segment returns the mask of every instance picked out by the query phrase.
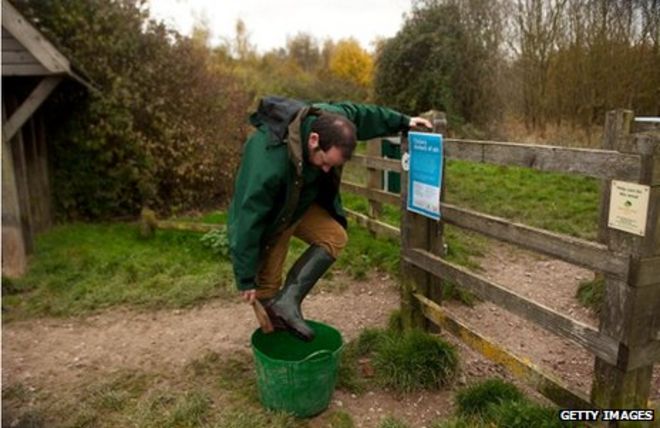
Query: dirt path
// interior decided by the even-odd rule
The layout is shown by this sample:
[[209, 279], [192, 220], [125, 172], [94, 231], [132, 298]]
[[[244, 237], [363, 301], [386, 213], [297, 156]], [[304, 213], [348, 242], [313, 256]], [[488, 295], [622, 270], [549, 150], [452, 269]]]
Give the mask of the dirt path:
[[[217, 300], [200, 307], [188, 310], [141, 312], [126, 310], [111, 310], [95, 316], [71, 320], [47, 319], [14, 322], [4, 327], [2, 344], [3, 358], [2, 380], [4, 385], [19, 381], [27, 387], [49, 388], [76, 380], [92, 371], [100, 373], [120, 368], [149, 370], [158, 369], [172, 370], [180, 367], [208, 350], [222, 354], [249, 347], [249, 335], [258, 326], [249, 306], [237, 300], [230, 303]], [[352, 340], [366, 326], [384, 325], [391, 311], [398, 306], [398, 297], [391, 278], [374, 276], [364, 283], [352, 285], [342, 294], [323, 292], [311, 295], [305, 301], [304, 310], [307, 317], [335, 325], [344, 335], [346, 340]]]
[[[257, 324], [248, 306], [241, 302], [213, 301], [203, 306], [188, 310], [141, 312], [125, 309], [107, 311], [97, 315], [80, 319], [42, 319], [11, 323], [3, 327], [2, 338], [3, 367], [2, 374], [3, 387], [20, 384], [31, 390], [56, 392], [83, 379], [122, 369], [157, 371], [179, 370], [192, 360], [209, 351], [225, 354], [249, 348], [249, 335]], [[594, 359], [580, 348], [488, 303], [480, 303], [471, 308], [448, 302], [446, 306], [451, 313], [487, 336], [563, 379], [588, 394]], [[591, 325], [597, 325], [594, 315], [580, 306], [573, 297], [580, 281], [591, 278], [592, 272], [558, 261], [534, 255], [496, 243], [480, 262], [484, 270], [481, 274], [500, 284]], [[306, 299], [304, 309], [307, 317], [329, 323], [341, 330], [347, 340], [353, 339], [366, 327], [385, 326], [390, 313], [399, 306], [395, 282], [386, 275], [374, 274], [361, 283], [336, 274], [333, 281], [350, 282], [343, 292], [317, 292]], [[411, 394], [401, 399], [382, 391], [374, 391], [358, 396], [337, 390], [330, 409], [341, 409], [351, 414], [357, 426], [376, 427], [383, 416], [392, 415], [403, 419], [415, 427], [420, 427], [439, 417], [449, 416], [453, 411], [453, 391]], [[479, 378], [507, 375], [503, 369], [488, 362], [461, 344], [457, 344], [462, 356], [462, 373], [456, 388]], [[657, 366], [652, 388], [654, 397], [660, 398], [660, 370]]]
[[[594, 357], [581, 347], [568, 340], [553, 334], [491, 303], [481, 302], [471, 308], [448, 301], [448, 310], [457, 318], [497, 343], [504, 346], [520, 357], [527, 358], [548, 373], [552, 373], [569, 385], [580, 390], [589, 397], [593, 375]], [[483, 272], [479, 273], [500, 285], [597, 329], [598, 323], [597, 315], [580, 304], [575, 297], [579, 284], [584, 281], [593, 279], [593, 272], [565, 262], [525, 251], [503, 243], [491, 243], [488, 252], [480, 262]], [[651, 389], [652, 401], [660, 400], [660, 366], [656, 364]]]

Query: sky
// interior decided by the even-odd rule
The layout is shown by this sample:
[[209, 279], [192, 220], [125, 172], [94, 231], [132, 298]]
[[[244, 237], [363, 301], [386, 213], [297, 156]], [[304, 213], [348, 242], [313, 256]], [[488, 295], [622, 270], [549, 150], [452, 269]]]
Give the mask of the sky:
[[321, 41], [327, 38], [335, 40], [352, 37], [358, 40], [363, 48], [372, 51], [373, 41], [380, 37], [393, 37], [401, 27], [404, 14], [411, 11], [411, 0], [148, 0], [148, 5], [153, 18], [164, 21], [167, 25], [188, 36], [196, 22], [205, 21], [211, 30], [211, 44], [216, 45], [227, 39], [234, 38], [236, 21], [241, 18], [246, 25], [251, 42], [261, 54], [272, 49], [286, 46], [287, 36], [294, 36], [301, 32], [309, 33]]

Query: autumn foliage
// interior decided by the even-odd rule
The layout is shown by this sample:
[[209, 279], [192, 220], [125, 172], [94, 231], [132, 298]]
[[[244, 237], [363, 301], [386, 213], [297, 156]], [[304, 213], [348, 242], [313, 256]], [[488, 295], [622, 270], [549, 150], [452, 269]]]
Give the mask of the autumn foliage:
[[108, 2], [104, 0], [61, 0], [56, 2], [21, 1], [16, 4], [79, 67], [99, 90], [83, 94], [80, 89], [59, 91], [49, 105], [50, 141], [54, 164], [54, 193], [60, 214], [67, 218], [94, 218], [137, 214], [142, 206], [149, 206], [164, 213], [222, 204], [229, 197], [241, 144], [247, 133], [246, 118], [249, 100], [236, 78], [230, 74], [210, 70], [211, 56], [207, 49], [149, 19], [142, 2], [126, 0]]

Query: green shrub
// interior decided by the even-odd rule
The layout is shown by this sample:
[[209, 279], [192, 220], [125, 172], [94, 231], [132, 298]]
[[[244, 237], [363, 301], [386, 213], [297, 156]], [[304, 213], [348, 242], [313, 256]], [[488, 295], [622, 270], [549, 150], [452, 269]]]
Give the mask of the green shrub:
[[559, 420], [557, 413], [555, 409], [527, 401], [506, 401], [497, 406], [493, 406], [491, 410], [492, 418], [497, 427], [518, 428], [528, 428], [532, 427], [537, 428], [561, 428], [562, 424]]
[[224, 225], [206, 233], [200, 240], [203, 246], [211, 250], [216, 255], [228, 259], [229, 257], [229, 241], [227, 233], [227, 229]]
[[419, 331], [414, 330], [401, 335], [389, 334], [385, 336], [374, 352], [373, 364], [379, 382], [385, 386], [399, 392], [408, 392], [421, 389], [436, 389], [446, 384], [453, 378], [458, 366], [458, 359], [455, 349], [450, 345], [438, 337]]
[[107, 1], [103, 0], [82, 0], [40, 1], [18, 0], [15, 4], [27, 18], [32, 20], [46, 36], [54, 41], [65, 55], [70, 55], [99, 91], [85, 91], [72, 87], [55, 92], [45, 107], [53, 165], [54, 199], [58, 213], [67, 218], [102, 218], [137, 214], [145, 204], [161, 212], [179, 209], [201, 208], [226, 202], [231, 191], [234, 171], [239, 161], [240, 147], [248, 131], [246, 113], [250, 100], [237, 78], [219, 68], [209, 49], [150, 18], [148, 9], [142, 0]]
[[500, 379], [490, 379], [463, 389], [457, 393], [458, 414], [472, 416], [474, 415], [483, 416], [490, 410], [493, 405], [498, 405], [505, 402], [512, 401], [519, 401], [523, 399], [523, 395], [515, 386]]

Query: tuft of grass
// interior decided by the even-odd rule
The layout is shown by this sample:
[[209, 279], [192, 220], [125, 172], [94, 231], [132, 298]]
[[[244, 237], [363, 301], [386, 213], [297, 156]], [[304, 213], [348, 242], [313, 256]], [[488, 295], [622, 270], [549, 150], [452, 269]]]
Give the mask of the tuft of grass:
[[378, 348], [384, 341], [390, 332], [382, 329], [374, 328], [367, 328], [361, 332], [356, 342], [356, 354], [361, 357], [366, 356], [376, 351]]
[[447, 384], [453, 379], [458, 367], [458, 357], [454, 348], [450, 344], [435, 336], [421, 331], [413, 330], [400, 335], [387, 334], [374, 350], [373, 364], [378, 382], [382, 385], [398, 392], [409, 392], [421, 389], [437, 389]]
[[68, 316], [84, 314], [119, 305], [153, 308], [182, 308], [218, 296], [226, 296], [234, 285], [230, 263], [222, 263], [200, 243], [199, 233], [157, 230], [153, 239], [143, 240], [138, 237], [138, 226], [130, 224], [77, 224], [61, 225], [37, 238], [35, 253], [29, 271], [23, 278], [11, 281], [10, 287], [14, 294], [6, 296], [2, 303], [5, 321], [36, 316]]
[[379, 423], [378, 428], [410, 428], [410, 425], [393, 417], [389, 416], [385, 418]]
[[467, 306], [472, 307], [475, 305], [475, 302], [479, 301], [479, 298], [471, 292], [465, 290], [454, 283], [450, 281], [444, 281], [442, 284], [442, 296], [444, 300], [452, 300], [460, 302]]
[[497, 426], [512, 428], [527, 428], [531, 427], [540, 428], [560, 428], [563, 426], [559, 419], [555, 409], [527, 401], [506, 401], [492, 408], [492, 419]]
[[604, 290], [605, 286], [603, 277], [599, 277], [593, 280], [582, 282], [579, 286], [576, 295], [577, 298], [582, 305], [600, 314], [604, 297]]
[[327, 422], [324, 426], [328, 428], [354, 428], [355, 426], [352, 418], [348, 412], [342, 411], [333, 411], [327, 416], [326, 420]]
[[400, 333], [404, 332], [404, 323], [402, 311], [399, 309], [392, 311], [388, 319], [387, 328], [390, 331]]
[[458, 414], [462, 416], [483, 416], [487, 414], [493, 405], [498, 405], [510, 401], [520, 401], [524, 399], [523, 395], [516, 386], [500, 379], [495, 378], [486, 380], [477, 384], [467, 387], [459, 391], [456, 396], [456, 400], [458, 408]]

